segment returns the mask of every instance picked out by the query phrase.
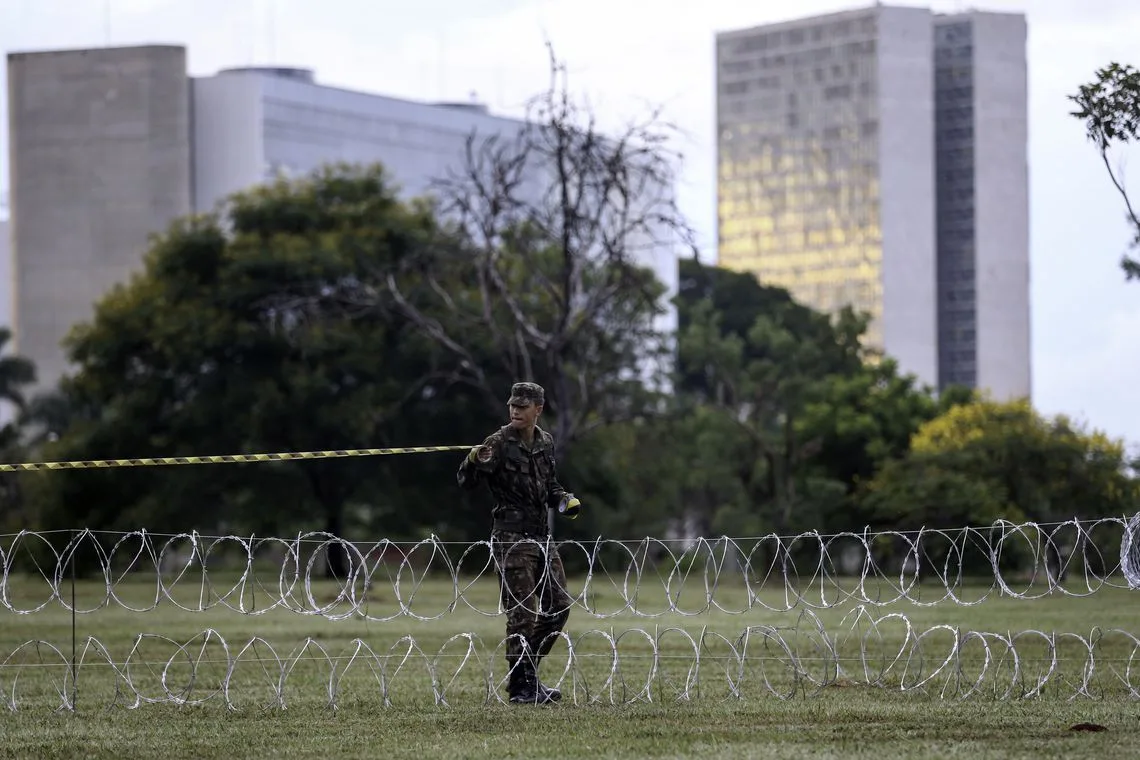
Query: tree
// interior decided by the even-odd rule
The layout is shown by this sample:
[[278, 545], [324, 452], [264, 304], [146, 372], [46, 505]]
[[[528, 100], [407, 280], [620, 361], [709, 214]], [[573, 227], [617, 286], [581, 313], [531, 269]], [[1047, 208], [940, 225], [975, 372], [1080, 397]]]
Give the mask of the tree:
[[[19, 412], [23, 412], [27, 407], [27, 400], [24, 389], [36, 381], [36, 370], [33, 362], [25, 357], [18, 355], [8, 354], [0, 356], [0, 402], [6, 402], [12, 404]], [[3, 354], [12, 338], [12, 330], [7, 327], [0, 327], [0, 354]]]
[[[449, 393], [457, 373], [448, 357], [391, 309], [374, 309], [350, 319], [336, 309], [288, 310], [280, 307], [291, 295], [315, 293], [331, 303], [375, 268], [391, 268], [435, 238], [435, 221], [425, 207], [400, 203], [386, 174], [378, 167], [332, 167], [302, 181], [277, 183], [234, 196], [225, 212], [179, 220], [150, 248], [140, 273], [98, 302], [92, 322], [75, 327], [66, 344], [77, 373], [63, 381], [64, 406], [96, 413], [74, 415], [59, 441], [45, 446], [55, 457], [73, 459], [347, 449], [439, 443], [424, 438], [438, 432], [438, 417], [423, 409]], [[45, 517], [70, 527], [183, 531], [192, 528], [276, 533], [317, 529], [344, 537], [351, 505], [366, 503], [393, 535], [419, 528], [427, 513], [399, 502], [400, 466], [360, 458], [231, 466], [52, 472], [42, 481], [53, 508]], [[329, 570], [344, 578], [347, 555], [330, 551]], [[471, 432], [449, 419], [453, 432]]]
[[730, 425], [718, 432], [717, 441], [733, 449], [734, 475], [743, 496], [717, 496], [717, 508], [703, 511], [697, 508], [708, 501], [691, 496], [684, 501], [691, 513], [688, 518], [698, 530], [708, 530], [714, 521], [764, 530], [819, 527], [839, 504], [846, 487], [823, 468], [812, 465], [828, 438], [819, 421], [833, 378], [854, 376], [862, 371], [864, 351], [860, 344], [867, 320], [848, 309], [833, 317], [797, 303], [786, 289], [761, 284], [754, 275], [704, 265], [695, 259], [681, 261], [678, 305], [680, 332], [677, 388], [703, 409], [694, 409], [689, 424], [708, 427], [716, 414]]
[[[28, 407], [25, 388], [35, 382], [36, 374], [34, 363], [25, 357], [4, 352], [12, 338], [12, 331], [6, 327], [0, 328], [0, 365], [0, 402], [11, 404], [16, 410], [16, 421], [5, 423], [0, 429], [0, 456], [5, 461], [20, 461], [26, 450], [22, 440], [22, 418]], [[18, 474], [4, 473], [0, 475], [0, 514], [3, 518], [0, 522], [7, 525], [7, 529], [22, 525], [23, 509], [23, 495], [22, 482]]]
[[[1140, 137], [1140, 71], [1133, 67], [1113, 62], [1097, 71], [1094, 81], [1080, 86], [1077, 93], [1068, 97], [1078, 106], [1071, 115], [1085, 122], [1088, 139], [1096, 146], [1112, 183], [1122, 198], [1133, 237], [1129, 247], [1133, 250], [1140, 248], [1140, 218], [1123, 183], [1123, 168], [1114, 169], [1109, 155], [1112, 148], [1133, 143]], [[1126, 254], [1121, 264], [1128, 280], [1140, 277], [1140, 261]]]
[[[870, 516], [861, 510], [857, 492], [886, 463], [905, 454], [918, 427], [953, 406], [973, 399], [970, 389], [951, 387], [938, 394], [911, 375], [901, 373], [895, 360], [861, 346], [868, 318], [846, 309], [828, 316], [795, 301], [786, 289], [761, 284], [754, 275], [705, 265], [694, 259], [681, 261], [678, 305], [683, 342], [678, 371], [678, 389], [702, 401], [723, 406], [738, 385], [767, 372], [769, 382], [752, 382], [752, 390], [764, 399], [758, 403], [728, 404], [731, 418], [741, 421], [767, 404], [779, 407], [776, 416], [785, 421], [783, 463], [756, 462], [753, 476], [768, 481], [769, 488], [749, 488], [752, 502], [772, 497], [775, 479], [806, 492], [784, 500], [784, 510], [796, 512], [798, 524], [837, 531], [863, 528]], [[784, 385], [771, 384], [776, 375], [782, 376]], [[761, 428], [775, 424], [771, 417]]]
[[[818, 519], [824, 502], [833, 499], [843, 489], [808, 476], [804, 465], [819, 452], [823, 439], [802, 437], [801, 417], [812, 403], [821, 398], [829, 375], [838, 362], [859, 365], [860, 340], [866, 322], [849, 311], [836, 318], [829, 340], [804, 339], [795, 332], [795, 321], [785, 318], [803, 308], [793, 302], [757, 318], [746, 334], [724, 334], [718, 313], [708, 298], [690, 311], [690, 323], [678, 342], [684, 375], [701, 377], [692, 384], [701, 390], [701, 400], [719, 409], [751, 443], [751, 456], [745, 454], [738, 461], [747, 492], [753, 503], [768, 502], [767, 519], [772, 530], [785, 531]], [[816, 315], [824, 324], [831, 325], [825, 315]], [[801, 492], [805, 487], [813, 489], [811, 494]], [[808, 323], [818, 328], [818, 320]]]
[[[964, 524], [984, 524], [998, 518], [1050, 522], [1125, 514], [1140, 506], [1140, 483], [1130, 472], [1123, 444], [1098, 431], [1089, 432], [1062, 415], [1050, 419], [1035, 412], [1026, 400], [1002, 403], [984, 399], [955, 406], [918, 429], [906, 458], [880, 473], [870, 484], [867, 497], [881, 518], [897, 527], [960, 527]], [[945, 495], [950, 488], [959, 496], [951, 499]]]
[[[973, 390], [952, 386], [936, 396], [930, 388], [920, 384], [915, 376], [900, 373], [896, 360], [888, 357], [876, 362], [866, 364], [855, 371], [831, 374], [825, 378], [818, 398], [808, 405], [801, 419], [802, 437], [807, 440], [820, 440], [819, 452], [811, 464], [820, 472], [845, 484], [849, 495], [855, 497], [860, 487], [873, 479], [882, 466], [904, 456], [910, 448], [912, 438], [922, 426], [957, 405], [974, 400]], [[850, 498], [844, 506], [843, 514], [827, 516], [830, 530], [860, 529], [871, 516], [863, 512], [858, 498]]]
[[642, 264], [647, 254], [670, 256], [692, 236], [672, 197], [675, 157], [665, 148], [669, 131], [654, 114], [614, 136], [602, 134], [592, 113], [570, 96], [564, 67], [551, 53], [551, 86], [530, 103], [524, 127], [512, 134], [472, 134], [460, 166], [434, 182], [432, 191], [439, 214], [449, 220], [446, 235], [382, 275], [383, 288], [362, 288], [345, 296], [348, 308], [391, 305], [422, 335], [451, 353], [467, 381], [481, 391], [489, 414], [501, 419], [505, 402], [503, 378], [536, 380], [545, 386], [547, 416], [558, 444], [566, 445], [599, 424], [633, 417], [643, 404], [633, 403], [654, 363], [670, 352], [669, 339], [655, 324], [664, 287]]
[[[679, 333], [684, 334], [702, 309], [710, 309], [716, 314], [720, 337], [746, 337], [760, 317], [775, 317], [797, 340], [817, 345], [823, 353], [822, 360], [828, 373], [852, 372], [862, 366], [862, 355], [857, 346], [844, 341], [853, 330], [861, 336], [865, 326], [865, 320], [850, 310], [841, 311], [834, 323], [831, 317], [795, 301], [787, 289], [760, 283], [755, 274], [706, 265], [693, 258], [681, 260], [679, 266], [678, 311]], [[678, 366], [678, 390], [707, 397], [710, 391], [704, 368], [688, 365], [682, 359]], [[759, 358], [764, 347], [744, 345], [748, 360]]]

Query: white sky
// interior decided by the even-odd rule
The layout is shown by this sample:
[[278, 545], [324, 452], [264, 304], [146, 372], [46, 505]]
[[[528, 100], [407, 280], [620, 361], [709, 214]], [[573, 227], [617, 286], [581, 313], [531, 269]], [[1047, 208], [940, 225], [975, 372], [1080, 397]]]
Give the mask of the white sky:
[[[671, 4], [616, 0], [251, 0], [0, 0], [0, 52], [146, 43], [186, 44], [192, 75], [208, 74], [224, 67], [267, 63], [314, 68], [321, 83], [417, 99], [467, 99], [473, 91], [496, 112], [518, 115], [522, 102], [546, 86], [544, 35], [570, 65], [572, 88], [588, 96], [605, 125], [643, 114], [650, 103], [664, 105], [666, 117], [685, 132], [686, 165], [681, 190], [683, 208], [701, 234], [701, 244], [711, 255], [715, 249], [713, 41], [714, 32], [861, 5], [833, 0], [706, 0]], [[1129, 238], [1122, 205], [1065, 97], [1111, 60], [1139, 64], [1133, 51], [1140, 26], [1140, 3], [1130, 0], [991, 0], [979, 9], [1025, 11], [1029, 21], [1030, 135], [1034, 403], [1045, 413], [1066, 412], [1110, 433], [1140, 444], [1140, 408], [1131, 402], [1132, 388], [1140, 379], [1140, 283], [1125, 284], [1118, 263]], [[0, 99], [0, 194], [7, 188], [6, 102]], [[922, 3], [900, 0], [899, 5], [926, 5], [938, 11], [964, 10], [970, 4], [943, 0]]]

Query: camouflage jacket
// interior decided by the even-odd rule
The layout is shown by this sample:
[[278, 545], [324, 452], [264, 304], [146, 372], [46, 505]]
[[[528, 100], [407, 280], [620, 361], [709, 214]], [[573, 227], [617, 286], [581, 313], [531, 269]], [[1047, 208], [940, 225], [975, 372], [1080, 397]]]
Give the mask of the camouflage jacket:
[[493, 530], [511, 531], [544, 537], [547, 532], [547, 507], [556, 505], [566, 492], [557, 479], [553, 437], [536, 426], [534, 443], [529, 447], [524, 443], [518, 431], [507, 425], [488, 436], [480, 447], [474, 461], [465, 458], [459, 468], [457, 479], [461, 488], [473, 489], [482, 482], [487, 484], [494, 500], [493, 516]]

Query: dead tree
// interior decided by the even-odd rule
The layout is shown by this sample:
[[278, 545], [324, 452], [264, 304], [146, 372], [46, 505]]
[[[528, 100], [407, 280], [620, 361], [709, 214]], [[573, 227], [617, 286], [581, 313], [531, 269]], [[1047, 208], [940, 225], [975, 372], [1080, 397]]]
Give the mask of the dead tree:
[[[628, 124], [618, 135], [603, 134], [593, 113], [572, 99], [566, 84], [566, 70], [550, 50], [550, 87], [529, 104], [525, 125], [517, 133], [469, 136], [461, 165], [436, 181], [432, 188], [447, 235], [421, 257], [410, 257], [383, 276], [388, 304], [452, 355], [498, 413], [503, 410], [505, 388], [490, 386], [489, 373], [484, 372], [488, 353], [497, 364], [495, 376], [541, 381], [547, 388], [547, 406], [556, 418], [554, 433], [559, 441], [569, 442], [592, 427], [632, 412], [628, 402], [648, 364], [669, 355], [672, 336], [654, 326], [663, 290], [644, 265], [655, 254], [675, 259], [679, 247], [692, 248], [693, 235], [673, 199], [675, 167], [680, 155], [667, 148], [671, 131], [653, 111], [648, 119]], [[474, 342], [482, 341], [482, 360]]]

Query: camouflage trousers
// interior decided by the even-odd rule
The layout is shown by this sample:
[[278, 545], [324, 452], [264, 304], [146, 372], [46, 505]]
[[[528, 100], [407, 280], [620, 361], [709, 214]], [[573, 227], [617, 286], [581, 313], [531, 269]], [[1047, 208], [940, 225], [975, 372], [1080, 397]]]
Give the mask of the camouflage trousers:
[[500, 573], [500, 598], [507, 617], [506, 631], [507, 635], [506, 654], [508, 664], [512, 666], [523, 652], [523, 639], [536, 667], [539, 661], [549, 653], [568, 619], [572, 598], [566, 590], [566, 577], [561, 558], [556, 548], [551, 544], [548, 555], [546, 541], [507, 531], [495, 531], [492, 535], [492, 551]]

